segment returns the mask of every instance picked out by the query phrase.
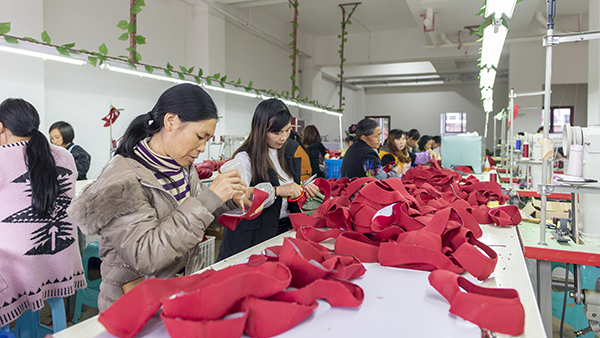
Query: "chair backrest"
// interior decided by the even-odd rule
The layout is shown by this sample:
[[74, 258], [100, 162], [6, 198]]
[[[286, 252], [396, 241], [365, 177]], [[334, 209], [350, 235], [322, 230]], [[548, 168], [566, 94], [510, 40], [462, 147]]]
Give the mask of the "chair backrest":
[[101, 278], [93, 280], [89, 280], [89, 266], [91, 258], [99, 258], [99, 241], [93, 241], [88, 244], [84, 250], [82, 254], [82, 261], [85, 273], [85, 276], [87, 284], [87, 288], [98, 290], [101, 282]]

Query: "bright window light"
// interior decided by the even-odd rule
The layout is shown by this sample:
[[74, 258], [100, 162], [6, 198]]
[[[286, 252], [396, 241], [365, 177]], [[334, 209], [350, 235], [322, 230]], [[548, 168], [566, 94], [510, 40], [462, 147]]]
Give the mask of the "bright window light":
[[[484, 29], [484, 33], [482, 47], [481, 62], [481, 66], [490, 68], [492, 67], [496, 68], [498, 65], [500, 57], [504, 44], [506, 37], [508, 31], [507, 28], [501, 25], [495, 27], [494, 25], [490, 25]], [[494, 32], [495, 28], [497, 28], [497, 32]]]
[[489, 69], [485, 68], [480, 70], [480, 88], [493, 88], [495, 80], [496, 75], [496, 71], [493, 69]]
[[484, 14], [486, 18], [493, 14], [497, 20], [500, 19], [503, 13], [509, 18], [511, 18], [516, 4], [517, 0], [487, 0], [485, 14]]
[[72, 64], [78, 65], [82, 65], [86, 64], [86, 61], [74, 58], [49, 54], [45, 53], [27, 50], [26, 49], [16, 48], [0, 45], [0, 51], [10, 52], [11, 53], [34, 57], [41, 58], [45, 60], [50, 60], [62, 62]]

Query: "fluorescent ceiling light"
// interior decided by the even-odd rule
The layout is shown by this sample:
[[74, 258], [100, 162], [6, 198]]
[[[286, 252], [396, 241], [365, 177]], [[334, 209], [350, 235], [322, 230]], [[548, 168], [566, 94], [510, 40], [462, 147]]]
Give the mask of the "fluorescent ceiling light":
[[480, 88], [493, 88], [495, 80], [496, 74], [496, 70], [483, 68], [480, 72]]
[[491, 99], [487, 100], [484, 100], [483, 103], [483, 107], [485, 112], [492, 112], [493, 110], [493, 100]]
[[[344, 66], [344, 78], [348, 79], [352, 78], [389, 77], [407, 75], [425, 74], [436, 73], [437, 71], [431, 62], [427, 61], [421, 61], [419, 62], [405, 62], [401, 63], [379, 64], [370, 65], [348, 66]], [[322, 67], [321, 70], [324, 73], [336, 78], [340, 69], [338, 65], [337, 67]]]
[[[481, 61], [481, 66], [490, 68], [492, 67], [496, 68], [498, 65], [500, 57], [504, 44], [508, 30], [502, 25], [496, 26], [490, 25], [484, 29], [484, 33], [482, 46]], [[497, 28], [497, 32], [493, 31]]]
[[[155, 79], [165, 81], [176, 83], [193, 83], [190, 81], [188, 81], [172, 78], [165, 75], [163, 76], [161, 75], [151, 74], [147, 72], [144, 72], [133, 69], [129, 69], [116, 66], [110, 64], [106, 62], [100, 67], [103, 69], [108, 69], [108, 70], [126, 74]], [[129, 67], [131, 66], [126, 66]]]
[[82, 65], [86, 64], [86, 61], [78, 59], [63, 56], [55, 55], [39, 52], [18, 48], [11, 47], [0, 45], [0, 51], [10, 52], [11, 53], [34, 57], [41, 58], [45, 60], [49, 60], [58, 61], [66, 63], [78, 65]]
[[515, 6], [517, 0], [487, 0], [485, 13], [484, 15], [486, 18], [493, 14], [495, 14], [496, 21], [500, 19], [503, 13], [509, 18], [511, 18], [514, 11]]
[[203, 84], [202, 86], [207, 89], [215, 91], [223, 92], [252, 98], [260, 98], [263, 96], [260, 96], [255, 93], [236, 90], [208, 85]]
[[490, 101], [493, 97], [493, 89], [492, 89], [488, 87], [481, 90], [481, 95], [483, 100], [490, 99]]

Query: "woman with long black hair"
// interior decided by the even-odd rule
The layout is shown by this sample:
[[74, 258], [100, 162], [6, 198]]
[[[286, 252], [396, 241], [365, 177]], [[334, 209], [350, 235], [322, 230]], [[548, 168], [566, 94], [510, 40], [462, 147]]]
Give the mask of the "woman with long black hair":
[[256, 108], [251, 124], [251, 130], [247, 139], [235, 152], [234, 157], [242, 162], [247, 182], [251, 187], [262, 185], [262, 190], [272, 191], [275, 198], [271, 205], [268, 201], [260, 216], [252, 220], [245, 220], [238, 224], [235, 231], [225, 228], [217, 260], [221, 260], [291, 229], [291, 224], [288, 216], [290, 212], [299, 212], [298, 206], [294, 201], [304, 193], [309, 197], [315, 196], [318, 192], [318, 188], [313, 184], [309, 184], [304, 190], [300, 185], [300, 158], [296, 158], [293, 151], [289, 151], [286, 146], [291, 129], [292, 116], [287, 107], [280, 99], [268, 99], [260, 103]]
[[0, 282], [0, 328], [19, 317], [26, 310], [36, 311], [43, 307], [46, 298], [71, 296], [78, 289], [86, 287], [77, 236], [77, 229], [65, 212], [75, 194], [75, 180], [77, 173], [72, 156], [63, 148], [51, 145], [39, 128], [40, 120], [38, 112], [30, 103], [22, 99], [9, 98], [0, 103]]
[[[165, 91], [150, 112], [137, 116], [130, 124], [121, 140], [114, 157], [104, 168], [98, 179], [87, 187], [73, 203], [68, 211], [85, 234], [101, 234], [100, 249], [102, 283], [100, 287], [99, 310], [103, 311], [127, 291], [145, 279], [151, 277], [170, 278], [183, 269], [190, 258], [197, 254], [206, 229], [224, 212], [238, 207], [238, 199], [232, 200], [233, 196], [247, 194], [245, 202], [249, 207], [251, 194], [235, 169], [219, 175], [207, 189], [202, 189], [197, 173], [192, 166], [194, 161], [205, 149], [206, 143], [214, 134], [217, 121], [217, 109], [212, 99], [201, 87], [190, 84], [179, 84]], [[195, 271], [184, 271], [188, 274]]]

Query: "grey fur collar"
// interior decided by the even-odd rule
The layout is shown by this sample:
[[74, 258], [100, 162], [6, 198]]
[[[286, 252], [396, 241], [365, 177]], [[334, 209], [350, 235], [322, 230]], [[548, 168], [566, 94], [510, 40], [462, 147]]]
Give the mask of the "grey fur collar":
[[73, 200], [67, 211], [68, 214], [72, 219], [75, 225], [76, 223], [86, 235], [90, 235], [97, 234], [100, 229], [111, 222], [115, 218], [128, 214], [137, 210], [141, 207], [144, 199], [144, 191], [137, 178], [131, 178], [124, 181], [109, 185], [104, 188], [99, 189], [92, 193], [87, 191], [95, 184], [92, 184], [84, 189], [81, 195]]

